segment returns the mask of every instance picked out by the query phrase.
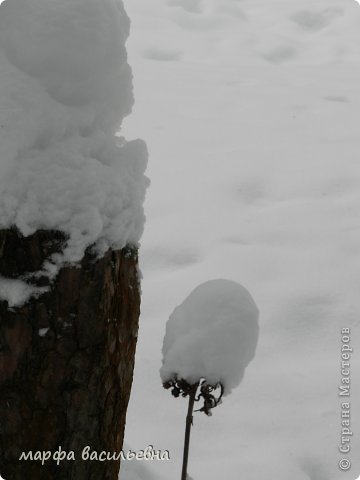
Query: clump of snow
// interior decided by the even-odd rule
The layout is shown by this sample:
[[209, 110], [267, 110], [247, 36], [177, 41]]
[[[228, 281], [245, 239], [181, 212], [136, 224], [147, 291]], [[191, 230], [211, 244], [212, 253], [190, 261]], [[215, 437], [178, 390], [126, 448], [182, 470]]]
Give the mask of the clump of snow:
[[30, 285], [25, 282], [21, 280], [10, 279], [0, 276], [0, 299], [7, 301], [10, 308], [22, 306], [30, 297], [37, 297], [46, 292], [49, 289], [46, 287], [38, 287]]
[[0, 26], [0, 46], [9, 62], [22, 72], [34, 78], [37, 85], [46, 91], [51, 98], [64, 105], [92, 110], [88, 120], [105, 129], [114, 131], [124, 117], [130, 112], [133, 101], [131, 71], [127, 61], [125, 43], [129, 33], [129, 20], [126, 14], [121, 0], [34, 0], [8, 0], [1, 5]]
[[41, 338], [42, 337], [46, 336], [47, 332], [51, 329], [47, 328], [43, 328], [38, 330], [38, 334]]
[[148, 181], [144, 175], [147, 162], [147, 148], [142, 140], [127, 142], [117, 134], [124, 117], [130, 113], [133, 104], [132, 75], [127, 60], [125, 44], [129, 31], [129, 22], [121, 0], [16, 0], [7, 0], [0, 5], [0, 229], [16, 226], [25, 237], [38, 229], [59, 229], [69, 236], [63, 255], [52, 258], [56, 268], [47, 268], [54, 273], [64, 262], [75, 263], [81, 259], [86, 248], [93, 244], [100, 255], [109, 248], [121, 248], [127, 244], [137, 245], [142, 234], [144, 222], [143, 203]]
[[160, 372], [163, 382], [176, 378], [185, 380], [192, 384], [203, 378], [211, 385], [221, 383], [224, 387], [224, 393], [227, 394], [241, 382], [246, 367], [254, 356], [258, 338], [258, 321], [259, 311], [249, 292], [239, 284], [229, 280], [220, 279], [208, 281], [200, 285], [185, 299], [183, 303], [175, 308], [167, 323], [162, 352], [163, 360]]

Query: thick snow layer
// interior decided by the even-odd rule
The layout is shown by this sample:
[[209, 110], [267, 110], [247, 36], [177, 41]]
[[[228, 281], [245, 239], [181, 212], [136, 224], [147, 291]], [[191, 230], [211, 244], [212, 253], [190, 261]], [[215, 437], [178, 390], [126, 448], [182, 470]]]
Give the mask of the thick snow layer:
[[[7, 0], [1, 5], [0, 26], [0, 44], [3, 52], [11, 64], [34, 79], [37, 85], [47, 92], [49, 96], [64, 105], [92, 110], [92, 117], [87, 119], [97, 127], [116, 131], [116, 127], [130, 111], [132, 105], [131, 72], [126, 59], [125, 42], [129, 33], [129, 20], [123, 8], [122, 0], [34, 0], [30, 2], [23, 0]], [[43, 94], [43, 102], [47, 98]]]
[[143, 231], [144, 220], [143, 203], [147, 181], [144, 176], [147, 160], [147, 148], [141, 140], [129, 142], [115, 135], [124, 117], [131, 111], [133, 100], [131, 71], [127, 62], [125, 44], [129, 31], [129, 20], [124, 10], [121, 0], [20, 0], [7, 0], [0, 5], [0, 228], [15, 226], [26, 236], [40, 228], [63, 230], [69, 237], [63, 256], [52, 259], [58, 266], [65, 262], [78, 262], [89, 245], [94, 245], [100, 254], [110, 247], [120, 248], [127, 244], [137, 244]]
[[162, 382], [176, 378], [186, 380], [191, 385], [204, 378], [209, 385], [223, 384], [225, 395], [239, 384], [243, 377], [245, 369], [254, 356], [258, 337], [258, 308], [247, 290], [238, 283], [228, 280], [219, 279], [209, 281], [200, 285], [173, 311], [167, 323], [162, 352], [164, 357], [161, 372]]

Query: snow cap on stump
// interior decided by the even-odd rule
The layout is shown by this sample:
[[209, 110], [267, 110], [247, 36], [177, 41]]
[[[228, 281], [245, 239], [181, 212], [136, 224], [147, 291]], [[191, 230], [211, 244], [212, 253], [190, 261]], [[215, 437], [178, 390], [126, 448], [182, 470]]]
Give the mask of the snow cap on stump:
[[204, 378], [209, 385], [223, 384], [224, 393], [229, 394], [234, 387], [238, 386], [243, 377], [245, 369], [254, 356], [258, 338], [258, 323], [259, 311], [249, 292], [239, 284], [233, 281], [220, 279], [205, 282], [197, 287], [171, 314], [167, 323], [162, 352], [163, 360], [160, 372], [163, 383], [175, 378], [186, 380], [191, 385]]
[[[53, 278], [64, 264], [79, 263], [90, 245], [100, 257], [110, 248], [117, 250], [129, 245], [137, 246], [143, 231], [145, 218], [143, 204], [148, 181], [144, 174], [148, 155], [145, 143], [138, 139], [127, 142], [118, 132], [124, 118], [130, 113], [133, 103], [132, 73], [128, 63], [125, 43], [128, 36], [130, 23], [121, 0], [7, 0], [0, 4], [0, 229], [16, 228], [24, 236], [32, 235], [38, 230], [62, 231], [67, 239], [61, 254], [53, 255], [43, 267], [41, 274]], [[9, 299], [9, 282], [5, 286], [0, 279], [0, 299]]]

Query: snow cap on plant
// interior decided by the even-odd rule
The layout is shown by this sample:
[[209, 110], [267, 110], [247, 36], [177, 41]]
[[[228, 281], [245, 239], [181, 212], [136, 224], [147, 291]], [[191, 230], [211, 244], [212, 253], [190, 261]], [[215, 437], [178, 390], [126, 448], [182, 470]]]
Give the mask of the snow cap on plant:
[[221, 385], [225, 395], [230, 393], [234, 387], [238, 386], [244, 375], [245, 369], [254, 356], [258, 338], [258, 323], [259, 311], [251, 295], [243, 286], [233, 281], [220, 279], [205, 282], [197, 287], [171, 314], [167, 323], [162, 352], [163, 358], [160, 374], [165, 387], [169, 388], [176, 382], [185, 382], [190, 385], [201, 382], [214, 387]]

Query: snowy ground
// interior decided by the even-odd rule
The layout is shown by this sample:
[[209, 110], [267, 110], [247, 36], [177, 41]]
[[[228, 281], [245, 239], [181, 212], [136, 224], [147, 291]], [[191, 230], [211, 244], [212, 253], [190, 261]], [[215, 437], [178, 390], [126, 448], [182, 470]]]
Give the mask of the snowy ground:
[[351, 327], [353, 345], [360, 347], [359, 277], [360, 257], [360, 172], [358, 154], [360, 147], [360, 8], [354, 0], [151, 0], [125, 0], [125, 6], [132, 21], [132, 32], [128, 43], [129, 59], [134, 71], [136, 105], [133, 113], [125, 122], [124, 136], [145, 138], [151, 155], [147, 173], [152, 182], [146, 201], [147, 222], [141, 250], [141, 267], [144, 276], [142, 314], [134, 384], [125, 437], [133, 449], [142, 449], [151, 443], [157, 449], [170, 450], [171, 461], [146, 464], [153, 474], [125, 467], [121, 480], [179, 479], [186, 401], [173, 399], [161, 386], [159, 374], [162, 342], [167, 318], [197, 284], [212, 278], [230, 278], [248, 287], [260, 310], [260, 339], [256, 357], [249, 366], [242, 383], [209, 418], [197, 413], [193, 432], [189, 471], [195, 480], [223, 478], [245, 480], [325, 480], [354, 479], [360, 472], [360, 439], [359, 384], [360, 360], [356, 349], [352, 358], [352, 454], [353, 468], [348, 474], [339, 471], [340, 409], [338, 390], [340, 379], [340, 327]]

